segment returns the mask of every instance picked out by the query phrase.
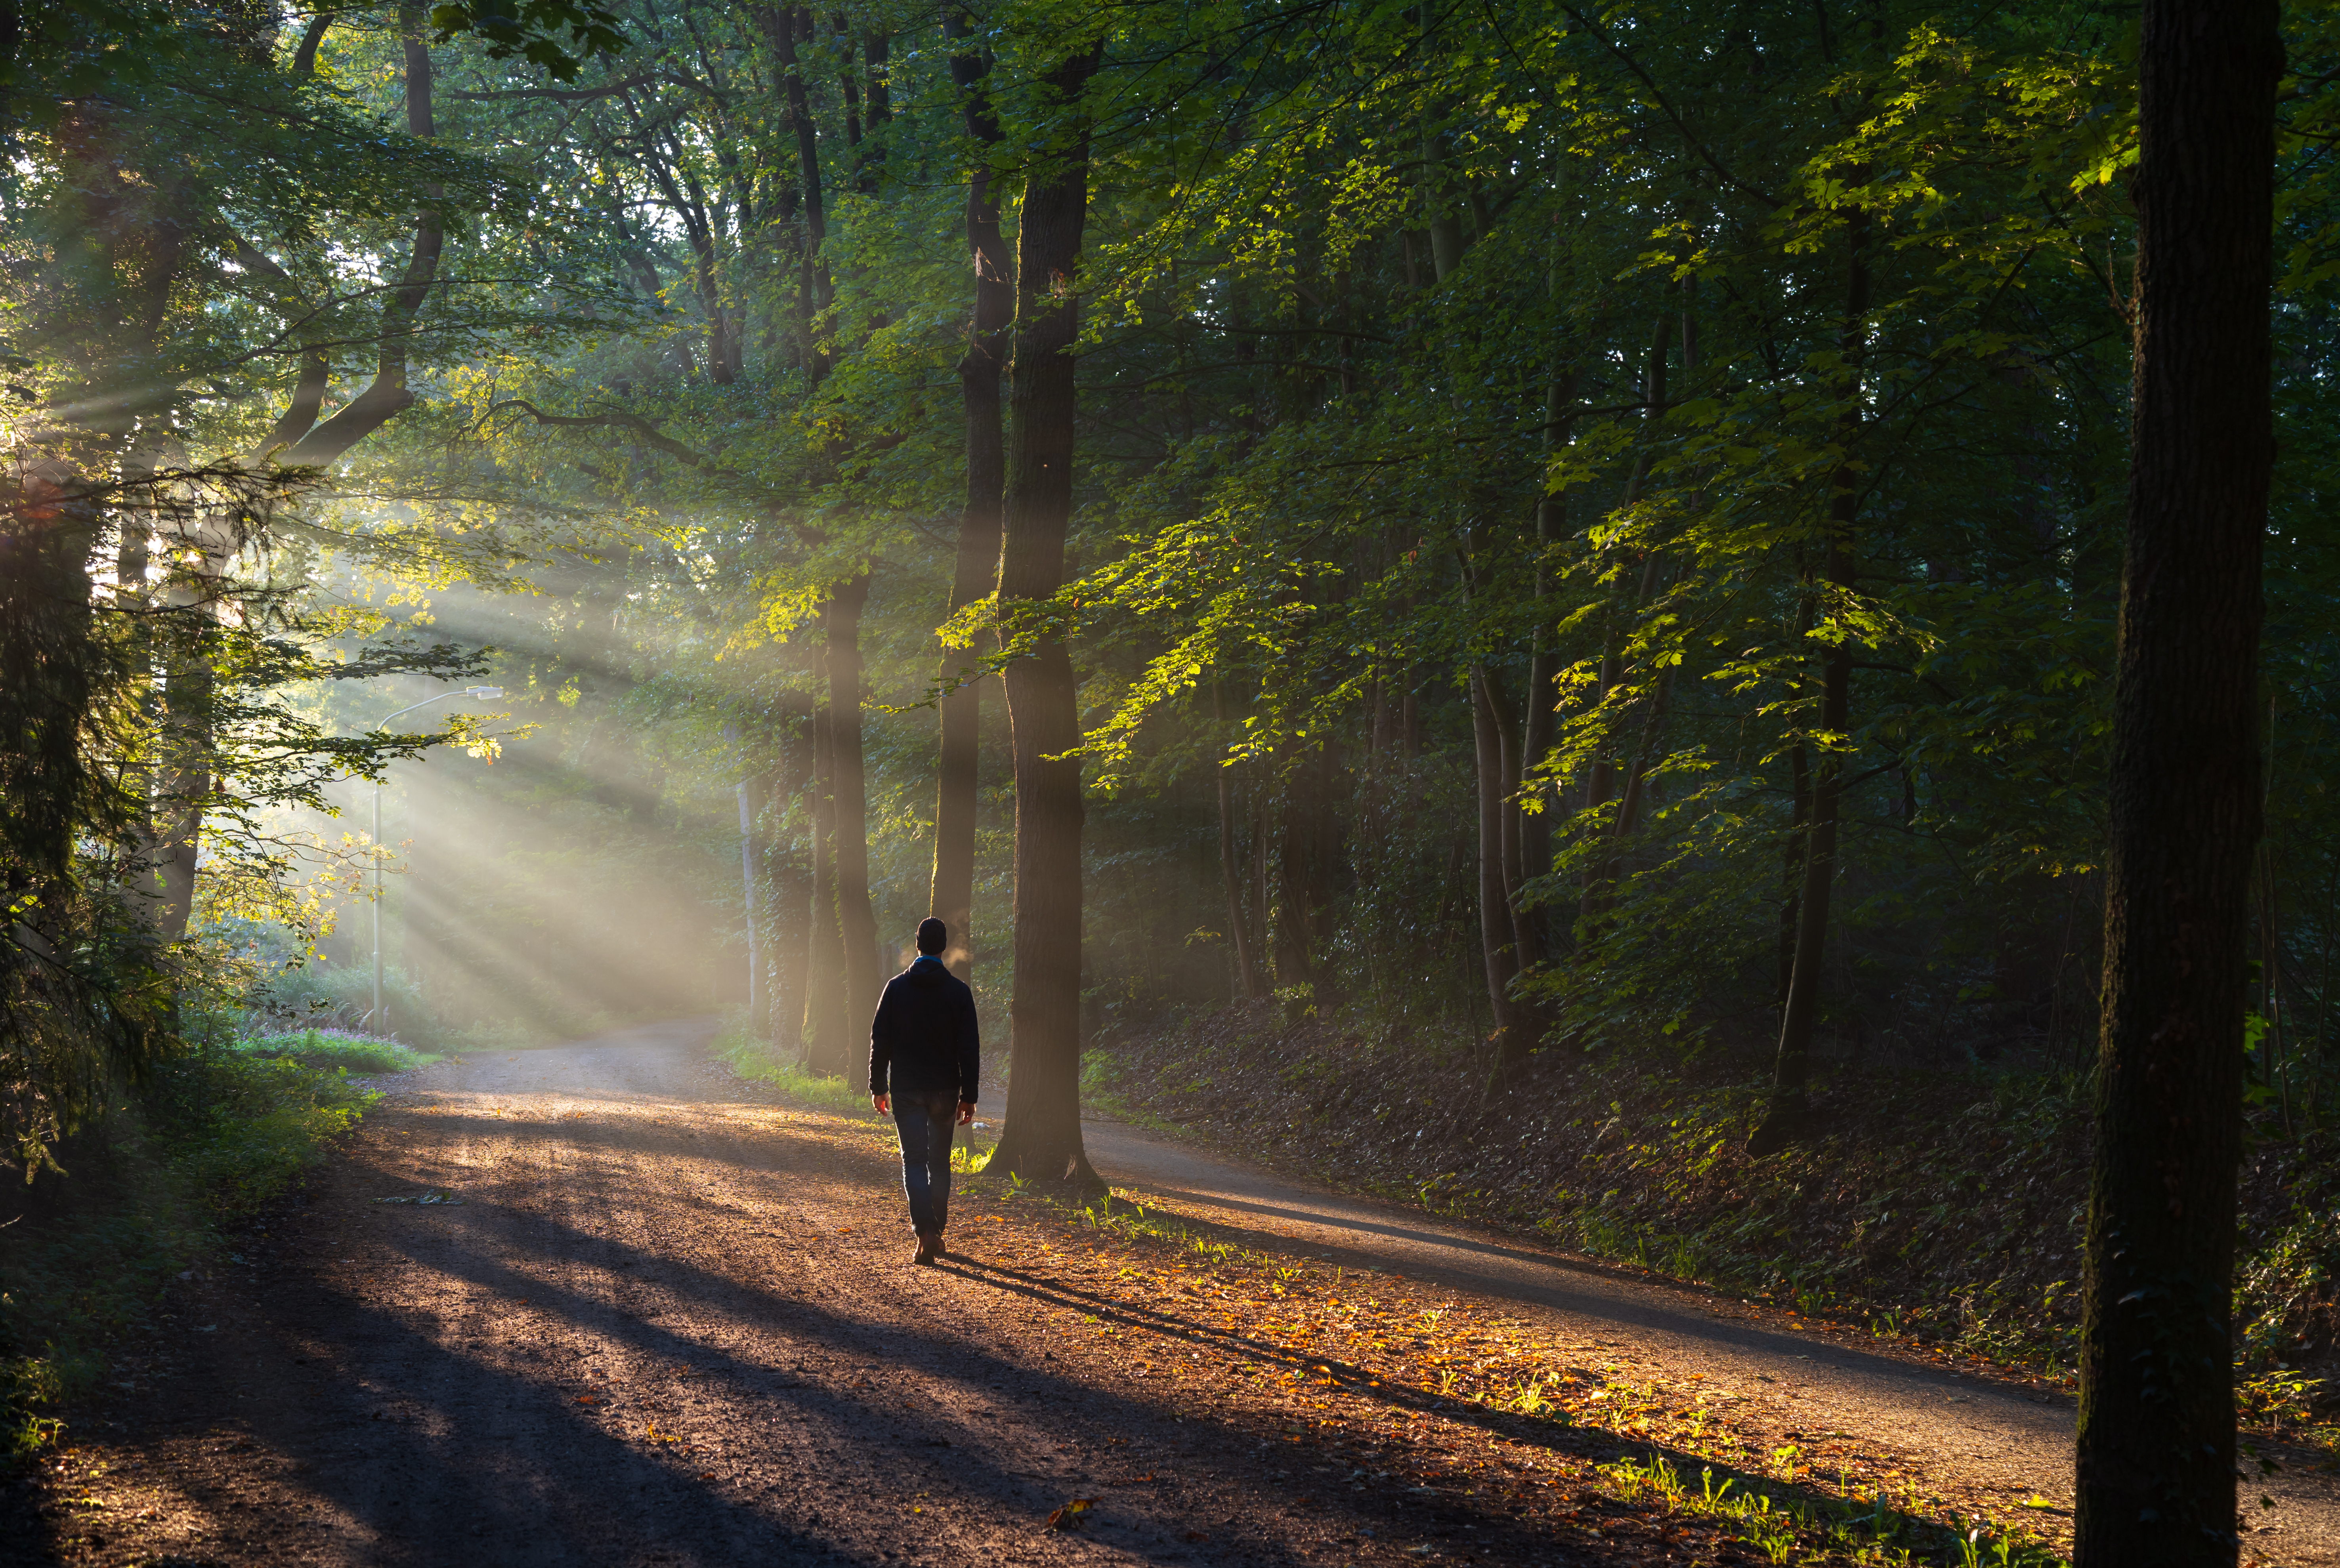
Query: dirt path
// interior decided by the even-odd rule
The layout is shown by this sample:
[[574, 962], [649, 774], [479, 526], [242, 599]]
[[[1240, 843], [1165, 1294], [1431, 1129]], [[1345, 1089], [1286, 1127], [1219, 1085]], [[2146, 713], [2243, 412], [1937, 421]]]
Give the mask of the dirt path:
[[[1258, 1353], [1153, 1331], [1150, 1369], [1123, 1350], [1147, 1326], [1075, 1283], [1088, 1262], [1024, 1269], [983, 1261], [986, 1226], [963, 1204], [954, 1236], [976, 1256], [939, 1270], [911, 1268], [897, 1178], [872, 1125], [763, 1102], [703, 1057], [704, 1027], [672, 1025], [424, 1070], [369, 1119], [352, 1151], [321, 1173], [306, 1202], [243, 1241], [219, 1277], [190, 1278], [154, 1342], [117, 1364], [118, 1386], [84, 1409], [41, 1488], [7, 1494], [31, 1518], [0, 1522], [0, 1563], [165, 1568], [257, 1564], [635, 1565], [1416, 1562], [1454, 1540], [1462, 1561], [1569, 1563], [1683, 1561], [1663, 1547], [1590, 1556], [1550, 1530], [1561, 1510], [1585, 1515], [1576, 1539], [1677, 1540], [1571, 1488], [1543, 1454], [1505, 1459], [1513, 1497], [1385, 1485], [1406, 1439], [1363, 1441], [1309, 1429], [1221, 1368]], [[1097, 1500], [1076, 1533], [1045, 1530], [1047, 1514], [1078, 1496]], [[1068, 1232], [1024, 1203], [996, 1230]], [[1494, 1439], [1472, 1430], [1476, 1466], [1492, 1471]], [[1705, 1562], [1755, 1562], [1728, 1545]]]
[[[298, 1207], [242, 1241], [215, 1277], [188, 1278], [159, 1335], [117, 1364], [115, 1388], [75, 1415], [72, 1448], [0, 1532], [0, 1563], [235, 1568], [247, 1564], [1096, 1564], [1750, 1563], [1762, 1560], [1724, 1531], [1601, 1495], [1569, 1430], [1413, 1395], [1410, 1413], [1351, 1377], [1338, 1395], [1371, 1421], [1318, 1419], [1333, 1392], [1303, 1389], [1312, 1353], [1214, 1326], [1184, 1281], [1157, 1286], [1031, 1204], [962, 1204], [954, 1236], [968, 1256], [940, 1271], [908, 1267], [897, 1175], [872, 1125], [765, 1102], [703, 1058], [704, 1028], [668, 1024], [572, 1046], [440, 1066], [408, 1081]], [[1101, 1128], [1095, 1147], [1106, 1169], [1177, 1206], [1276, 1242], [1437, 1277], [1514, 1311], [1557, 1312], [1622, 1356], [1778, 1367], [1778, 1396], [1829, 1421], [1875, 1421], [1938, 1464], [1966, 1464], [2006, 1431], [2047, 1466], [2012, 1484], [2057, 1485], [2051, 1413], [1994, 1395], [1974, 1427], [1941, 1414], [1966, 1383], [1710, 1314], [1714, 1306], [1407, 1214], [1317, 1193]], [[1077, 1497], [1096, 1500], [1077, 1533], [1044, 1530], [1049, 1512]], [[2302, 1503], [2278, 1510], [2284, 1547], [2309, 1533]]]
[[[1651, 1281], [1486, 1230], [1442, 1222], [1417, 1210], [1344, 1195], [1207, 1155], [1120, 1124], [1092, 1122], [1084, 1127], [1088, 1151], [1101, 1176], [1171, 1209], [1351, 1267], [1381, 1267], [1548, 1317], [1560, 1332], [1586, 1338], [1646, 1375], [1676, 1382], [1692, 1374], [1750, 1391], [1758, 1412], [1769, 1406], [1774, 1427], [1849, 1436], [1942, 1484], [1990, 1499], [1998, 1517], [2019, 1517], [2026, 1499], [2041, 1496], [2069, 1518], [2075, 1402], [2067, 1395], [1927, 1360], [1859, 1333], [1825, 1335], [1729, 1297]], [[2256, 1477], [2243, 1487], [2251, 1555], [2285, 1565], [2340, 1565], [2340, 1483], [2312, 1456], [2285, 1454], [2278, 1474]]]

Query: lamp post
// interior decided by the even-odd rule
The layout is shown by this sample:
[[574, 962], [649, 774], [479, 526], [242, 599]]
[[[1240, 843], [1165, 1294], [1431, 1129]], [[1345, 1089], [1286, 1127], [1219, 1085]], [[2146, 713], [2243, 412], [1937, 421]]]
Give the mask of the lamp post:
[[[382, 782], [376, 779], [373, 793], [372, 833], [374, 853], [372, 916], [372, 1001], [367, 1021], [376, 1034], [385, 1034], [382, 997], [383, 964], [381, 939], [382, 928], [382, 875], [381, 857]], [[383, 730], [392, 720], [436, 702], [464, 695], [480, 700], [494, 700], [501, 697], [504, 690], [497, 686], [476, 686], [442, 693], [392, 713], [373, 727], [376, 732]]]

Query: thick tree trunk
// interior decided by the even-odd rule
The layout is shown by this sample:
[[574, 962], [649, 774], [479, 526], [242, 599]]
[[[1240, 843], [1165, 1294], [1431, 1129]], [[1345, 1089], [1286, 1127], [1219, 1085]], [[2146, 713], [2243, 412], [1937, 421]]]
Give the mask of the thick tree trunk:
[[[1844, 754], [1833, 741], [1819, 749], [1811, 769], [1810, 816], [1803, 853], [1793, 968], [1782, 1019], [1770, 1106], [1749, 1143], [1751, 1154], [1772, 1154], [1805, 1135], [1810, 1119], [1807, 1100], [1810, 1046], [1819, 1011], [1837, 844]], [[1859, 211], [1849, 222], [1849, 270], [1842, 350], [1851, 380], [1838, 438], [1848, 455], [1857, 448], [1860, 429], [1859, 362], [1869, 293], [1868, 214]], [[1848, 458], [1832, 478], [1823, 574], [1839, 594], [1849, 593], [1855, 584], [1854, 531], [1859, 511], [1860, 475]], [[1823, 656], [1820, 730], [1840, 736], [1849, 728], [1850, 644], [1839, 639]]]
[[869, 578], [866, 573], [835, 588], [824, 611], [828, 723], [833, 774], [834, 860], [848, 1025], [861, 1031], [875, 1012], [883, 980], [869, 881], [867, 831], [867, 789], [861, 732], [863, 663], [858, 642], [858, 624], [868, 597]]
[[851, 1075], [855, 1052], [848, 1010], [846, 941], [838, 920], [838, 881], [835, 856], [834, 763], [828, 705], [817, 706], [813, 716], [814, 762], [810, 804], [813, 829], [810, 918], [807, 943], [804, 1040], [808, 1063], [816, 1073]]
[[[1082, 946], [1082, 798], [1078, 759], [1066, 754], [1080, 744], [1076, 685], [1062, 637], [1044, 628], [1034, 649], [1007, 666], [1006, 683], [1012, 733], [1016, 800], [1014, 991], [1011, 1015], [1012, 1078], [1005, 1129], [992, 1165], [1022, 1175], [1096, 1182], [1083, 1147], [1078, 1116]], [[1019, 217], [1017, 296], [1010, 408], [1011, 431], [999, 587], [1003, 610], [1010, 617], [1051, 597], [1063, 582], [1075, 447], [1076, 363], [1067, 351], [1077, 335], [1077, 302], [1071, 294], [1086, 219], [1088, 122], [1076, 104], [1102, 55], [1094, 45], [1061, 64], [1048, 79], [1074, 120], [1069, 144], [1028, 174]]]
[[[87, 567], [99, 530], [99, 507], [79, 493], [80, 480], [60, 485], [36, 469], [0, 478], [0, 886], [13, 902], [24, 895], [59, 902], [71, 887], [73, 854], [87, 769], [81, 742], [94, 689], [91, 586]], [[0, 944], [0, 973], [30, 955], [15, 944]]]
[[[948, 612], [953, 615], [996, 588], [1006, 461], [1002, 436], [1001, 384], [1016, 304], [1013, 261], [1000, 229], [997, 201], [988, 163], [978, 163], [970, 174], [965, 224], [974, 284], [974, 302], [968, 342], [958, 365], [964, 407], [967, 489]], [[939, 676], [947, 688], [940, 702], [940, 745], [935, 856], [928, 907], [951, 931], [950, 968], [963, 980], [970, 978], [982, 682], [967, 677], [965, 651], [945, 650]], [[986, 62], [979, 51], [965, 47], [952, 54], [951, 65], [968, 134], [982, 148], [996, 144], [1001, 134], [985, 91]], [[945, 17], [945, 35], [955, 43], [967, 40], [972, 26], [966, 12], [955, 9]]]
[[2134, 305], [2132, 473], [2116, 671], [2102, 1023], [2086, 1258], [2077, 1469], [2077, 1568], [2174, 1568], [2237, 1561], [2231, 1312], [2246, 1002], [2248, 869], [2263, 814], [2256, 718], [2262, 556], [2272, 462], [2270, 300], [2275, 88], [2285, 61], [2273, 0], [2147, 0], [2140, 53], [2140, 161], [2132, 185], [2139, 228]]

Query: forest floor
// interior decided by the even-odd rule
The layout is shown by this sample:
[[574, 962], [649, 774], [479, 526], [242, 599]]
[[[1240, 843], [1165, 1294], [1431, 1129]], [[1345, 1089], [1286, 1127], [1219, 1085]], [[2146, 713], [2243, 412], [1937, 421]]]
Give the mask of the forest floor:
[[[783, 1102], [707, 1057], [704, 1027], [667, 1024], [569, 1046], [444, 1063], [406, 1076], [304, 1198], [258, 1220], [223, 1265], [190, 1271], [148, 1338], [118, 1348], [112, 1386], [73, 1411], [64, 1447], [0, 1493], [0, 1564], [493, 1563], [1687, 1563], [1958, 1562], [1933, 1520], [2016, 1514], [2050, 1543], [2060, 1534], [2063, 1474], [2050, 1436], [2018, 1437], [2018, 1464], [1988, 1454], [2055, 1395], [1992, 1389], [1991, 1421], [1944, 1409], [1984, 1380], [1847, 1345], [1724, 1298], [1672, 1291], [1508, 1240], [1314, 1190], [1101, 1127], [1096, 1149], [1124, 1198], [1093, 1205], [978, 1177], [955, 1206], [951, 1262], [912, 1268], [888, 1129], [875, 1120]], [[2321, 1479], [2291, 1472], [2253, 1554], [2284, 1563], [2340, 1563]], [[1909, 1394], [1849, 1405], [1829, 1390], [1839, 1365]]]

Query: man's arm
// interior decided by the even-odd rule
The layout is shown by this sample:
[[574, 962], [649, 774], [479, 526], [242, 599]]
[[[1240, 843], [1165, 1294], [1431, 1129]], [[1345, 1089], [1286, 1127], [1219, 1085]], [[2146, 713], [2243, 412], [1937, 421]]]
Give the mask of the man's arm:
[[894, 983], [889, 981], [883, 991], [871, 1022], [871, 1042], [868, 1067], [868, 1083], [873, 1107], [883, 1114], [887, 1109], [887, 1081], [892, 1049], [893, 1019], [889, 1015], [895, 998]]
[[979, 1025], [971, 989], [962, 984], [960, 993], [960, 1014], [957, 1045], [960, 1114], [961, 1122], [971, 1121], [979, 1093], [980, 1070]]

